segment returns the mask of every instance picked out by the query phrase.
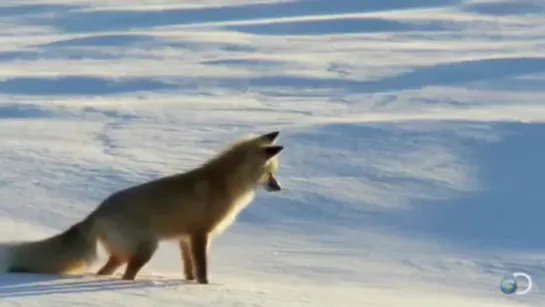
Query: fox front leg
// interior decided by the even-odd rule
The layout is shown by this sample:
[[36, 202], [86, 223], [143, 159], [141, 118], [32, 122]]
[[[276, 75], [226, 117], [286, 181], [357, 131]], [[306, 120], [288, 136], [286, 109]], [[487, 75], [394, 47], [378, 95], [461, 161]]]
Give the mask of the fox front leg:
[[181, 239], [179, 242], [179, 245], [181, 253], [183, 264], [184, 275], [186, 280], [194, 280], [195, 278], [193, 262], [192, 260], [190, 246], [189, 242], [185, 239]]
[[207, 254], [209, 243], [209, 238], [207, 234], [201, 233], [198, 233], [191, 235], [189, 243], [194, 270], [194, 273], [196, 281], [201, 284], [208, 284]]

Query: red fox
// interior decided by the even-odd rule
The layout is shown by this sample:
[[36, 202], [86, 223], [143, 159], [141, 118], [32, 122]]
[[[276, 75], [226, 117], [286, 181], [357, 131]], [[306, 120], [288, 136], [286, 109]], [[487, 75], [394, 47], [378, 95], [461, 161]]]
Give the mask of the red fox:
[[97, 242], [102, 243], [109, 255], [107, 262], [97, 271], [97, 275], [112, 275], [121, 265], [127, 264], [122, 279], [134, 280], [141, 269], [153, 256], [161, 240], [177, 240], [182, 256], [185, 278], [203, 284], [208, 284], [207, 255], [212, 237], [219, 234], [235, 221], [240, 212], [253, 200], [255, 190], [260, 186], [270, 192], [283, 190], [275, 176], [278, 166], [278, 155], [285, 147], [273, 145], [280, 132], [276, 131], [270, 133], [238, 140], [223, 151], [200, 166], [188, 171], [160, 178], [115, 192], [102, 201], [86, 218], [59, 234], [39, 241], [18, 243], [11, 251], [8, 272], [24, 272], [58, 274], [65, 274], [84, 271], [97, 260]]

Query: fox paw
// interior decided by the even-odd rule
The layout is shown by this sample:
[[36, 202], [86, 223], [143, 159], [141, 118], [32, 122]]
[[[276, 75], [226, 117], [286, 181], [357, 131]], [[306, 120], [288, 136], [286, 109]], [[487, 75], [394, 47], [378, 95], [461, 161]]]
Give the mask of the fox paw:
[[199, 278], [195, 281], [197, 281], [197, 283], [202, 284], [207, 284], [209, 283], [207, 278]]

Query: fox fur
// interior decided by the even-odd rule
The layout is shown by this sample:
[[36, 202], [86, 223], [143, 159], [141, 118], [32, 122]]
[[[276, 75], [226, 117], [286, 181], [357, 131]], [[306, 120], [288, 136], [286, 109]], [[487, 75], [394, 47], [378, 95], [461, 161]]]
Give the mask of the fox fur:
[[255, 190], [260, 186], [271, 192], [282, 190], [281, 185], [275, 176], [278, 166], [278, 155], [284, 148], [273, 144], [280, 133], [276, 131], [270, 133], [238, 140], [214, 157], [192, 170], [160, 178], [121, 190], [109, 195], [85, 218], [58, 235], [34, 242], [23, 242], [13, 247], [7, 272], [23, 272], [57, 274], [67, 274], [85, 271], [97, 260], [97, 243], [101, 242], [109, 255], [107, 262], [97, 271], [97, 275], [111, 275], [122, 265], [127, 264], [122, 279], [133, 281], [142, 267], [151, 259], [161, 240], [174, 240], [178, 243], [183, 264], [185, 278], [204, 284], [208, 283], [207, 256], [211, 239], [223, 231], [234, 222], [241, 211], [253, 201]]

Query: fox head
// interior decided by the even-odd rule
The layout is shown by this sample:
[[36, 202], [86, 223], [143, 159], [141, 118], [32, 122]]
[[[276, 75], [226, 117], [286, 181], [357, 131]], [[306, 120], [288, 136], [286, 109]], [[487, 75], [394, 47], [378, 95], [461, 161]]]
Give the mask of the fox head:
[[219, 168], [229, 176], [229, 181], [237, 185], [252, 188], [261, 187], [270, 192], [280, 191], [282, 188], [280, 183], [275, 176], [279, 165], [278, 158], [279, 153], [285, 148], [274, 144], [280, 132], [276, 131], [261, 135], [245, 137], [235, 142], [216, 157], [204, 164], [211, 168]]
[[283, 150], [284, 146], [266, 146], [261, 148], [266, 160], [266, 162], [263, 168], [263, 174], [259, 181], [265, 190], [270, 192], [274, 192], [282, 190], [282, 187], [279, 181], [276, 179], [275, 174], [278, 168], [278, 159], [277, 155]]
[[278, 155], [284, 148], [283, 146], [273, 145], [278, 137], [279, 135], [279, 131], [275, 131], [253, 138], [252, 142], [256, 147], [257, 153], [253, 153], [254, 158], [252, 159], [255, 163], [253, 169], [258, 173], [259, 177], [258, 184], [262, 186], [266, 191], [273, 192], [281, 191], [282, 187], [279, 181], [277, 180], [275, 175], [279, 165], [278, 159]]

